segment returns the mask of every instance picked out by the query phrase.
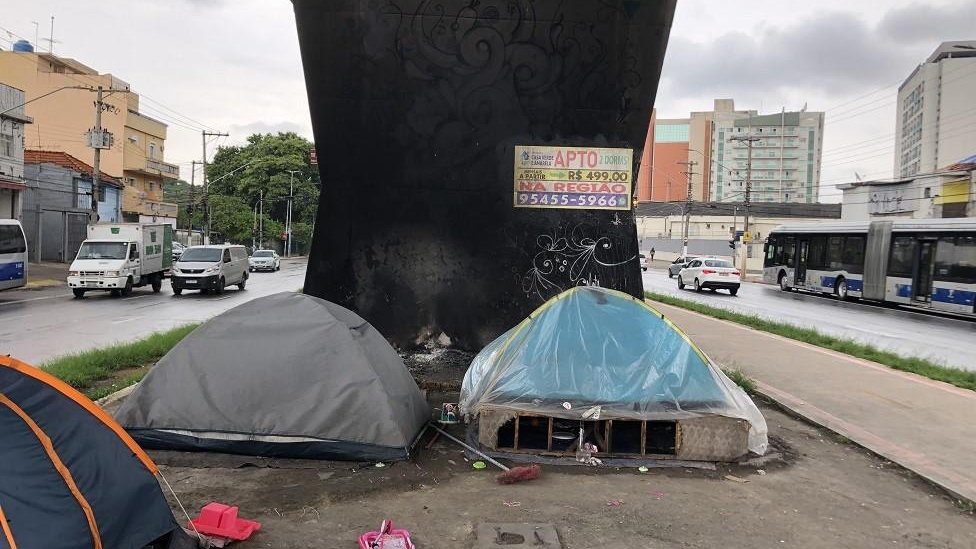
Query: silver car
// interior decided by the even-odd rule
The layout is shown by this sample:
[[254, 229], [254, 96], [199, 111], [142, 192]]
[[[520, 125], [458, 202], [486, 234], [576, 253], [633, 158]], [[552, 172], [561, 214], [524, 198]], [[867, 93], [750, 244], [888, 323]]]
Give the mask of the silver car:
[[280, 270], [280, 259], [277, 253], [273, 250], [256, 250], [248, 259], [250, 271], [266, 270], [269, 271], [276, 271]]
[[700, 256], [690, 255], [679, 257], [673, 261], [671, 265], [669, 265], [668, 270], [668, 274], [669, 278], [674, 278], [678, 273], [682, 269], [688, 265], [691, 261]]

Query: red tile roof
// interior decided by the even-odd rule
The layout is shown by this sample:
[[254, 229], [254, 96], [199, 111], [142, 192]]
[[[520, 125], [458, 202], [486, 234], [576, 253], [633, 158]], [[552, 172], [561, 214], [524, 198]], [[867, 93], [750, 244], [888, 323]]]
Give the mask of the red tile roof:
[[[91, 177], [94, 172], [93, 167], [67, 153], [60, 151], [24, 150], [24, 160], [25, 164], [51, 163]], [[100, 170], [100, 182], [123, 188], [122, 182], [117, 178], [108, 175]]]

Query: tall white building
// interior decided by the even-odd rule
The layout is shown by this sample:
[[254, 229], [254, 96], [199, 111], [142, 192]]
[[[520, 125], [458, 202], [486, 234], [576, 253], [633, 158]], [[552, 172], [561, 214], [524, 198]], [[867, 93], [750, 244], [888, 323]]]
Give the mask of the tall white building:
[[943, 42], [925, 62], [918, 66], [901, 85], [898, 92], [894, 170], [896, 177], [906, 177], [921, 173], [931, 173], [960, 161], [976, 152], [976, 41]]
[[[732, 113], [728, 116], [715, 116], [712, 137], [711, 188], [710, 197], [712, 201], [740, 202], [744, 200], [747, 176], [751, 179], [751, 202], [818, 203], [824, 122], [824, 112], [797, 111], [765, 115]], [[750, 173], [748, 154], [750, 143], [752, 147], [752, 160]], [[751, 137], [749, 141], [734, 138]]]

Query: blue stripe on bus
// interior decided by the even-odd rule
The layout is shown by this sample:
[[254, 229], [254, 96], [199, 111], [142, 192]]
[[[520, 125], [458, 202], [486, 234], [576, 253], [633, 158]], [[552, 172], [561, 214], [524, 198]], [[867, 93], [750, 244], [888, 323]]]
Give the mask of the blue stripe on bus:
[[13, 262], [11, 263], [6, 263], [0, 264], [0, 281], [18, 280], [24, 278], [24, 262]]
[[903, 298], [913, 298], [912, 289], [913, 288], [911, 284], [895, 284], [896, 296]]
[[[864, 281], [852, 278], [846, 278], [848, 290], [858, 292], [862, 291]], [[837, 277], [831, 276], [821, 276], [821, 287], [834, 289]]]
[[936, 287], [933, 292], [932, 297], [933, 301], [958, 305], [971, 306], [976, 302], [976, 292], [958, 289], [942, 288]]

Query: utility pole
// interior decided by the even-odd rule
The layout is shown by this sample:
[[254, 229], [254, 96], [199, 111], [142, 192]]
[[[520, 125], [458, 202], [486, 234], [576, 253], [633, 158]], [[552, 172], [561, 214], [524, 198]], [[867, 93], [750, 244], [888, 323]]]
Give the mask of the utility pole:
[[286, 243], [286, 251], [285, 256], [290, 257], [292, 245], [292, 216], [293, 190], [293, 178], [295, 173], [300, 173], [301, 170], [289, 170], [290, 178], [290, 187], [286, 219], [286, 234], [287, 238]]
[[747, 156], [747, 164], [744, 197], [744, 215], [743, 246], [742, 263], [741, 272], [744, 279], [747, 275], [747, 263], [749, 246], [751, 241], [751, 235], [749, 231], [751, 195], [751, 177], [753, 146], [755, 142], [759, 141], [762, 138], [752, 135], [734, 136], [730, 138], [730, 141], [742, 142], [746, 143], [748, 151]]
[[[94, 151], [94, 156], [92, 180], [92, 194], [91, 199], [92, 213], [91, 218], [93, 223], [97, 223], [99, 219], [98, 208], [99, 189], [100, 167], [100, 155], [102, 140], [101, 116], [102, 110], [103, 90], [102, 86], [98, 86], [97, 91], [97, 97], [95, 105], [96, 110], [95, 121], [95, 129], [94, 129], [96, 144]], [[52, 36], [53, 34], [53, 16], [52, 18]]]
[[206, 145], [208, 137], [225, 137], [230, 135], [226, 133], [216, 132], [210, 132], [202, 129], [202, 141], [203, 161], [202, 159], [203, 172], [202, 176], [203, 180], [203, 201], [204, 223], [204, 244], [210, 244], [210, 215], [207, 173], [206, 175], [207, 157]]
[[258, 205], [256, 202], [253, 207], [252, 237], [252, 252], [258, 249], [257, 246], [257, 225], [258, 221], [257, 217], [258, 209]]
[[687, 175], [687, 190], [683, 215], [683, 238], [682, 257], [687, 256], [688, 250], [689, 228], [691, 212], [692, 192], [692, 175], [698, 173], [693, 171], [694, 167], [698, 162], [692, 160], [684, 162], [677, 162], [688, 167], [688, 171], [681, 172]]
[[102, 86], [98, 86], [96, 90], [97, 94], [95, 104], [95, 125], [86, 135], [86, 145], [94, 149], [91, 197], [91, 207], [90, 222], [95, 223], [99, 222], [98, 205], [100, 186], [100, 156], [101, 150], [111, 148], [114, 142], [114, 136], [102, 128], [102, 113], [106, 108]]
[[259, 248], [262, 249], [264, 248], [263, 243], [263, 188], [260, 192], [260, 198], [259, 202], [260, 206], [259, 229]]

